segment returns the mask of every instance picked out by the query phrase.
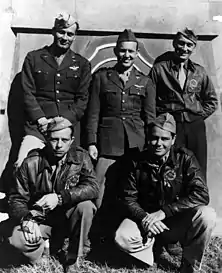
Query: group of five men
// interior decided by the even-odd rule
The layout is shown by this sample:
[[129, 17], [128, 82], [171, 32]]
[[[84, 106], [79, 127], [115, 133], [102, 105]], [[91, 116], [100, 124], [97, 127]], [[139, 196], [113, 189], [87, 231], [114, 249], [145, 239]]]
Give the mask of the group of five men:
[[[189, 28], [177, 33], [173, 41], [174, 51], [165, 53], [157, 58], [148, 76], [144, 75], [133, 66], [139, 51], [139, 43], [131, 30], [125, 30], [119, 35], [114, 52], [118, 60], [114, 67], [100, 69], [91, 78], [90, 63], [84, 58], [70, 49], [79, 26], [75, 19], [67, 14], [61, 14], [56, 18], [52, 32], [54, 39], [51, 45], [35, 51], [29, 52], [25, 59], [22, 71], [22, 83], [26, 116], [25, 133], [15, 165], [16, 170], [8, 196], [10, 221], [14, 226], [8, 240], [10, 244], [20, 250], [29, 262], [34, 263], [40, 259], [44, 250], [44, 240], [51, 238], [50, 248], [51, 254], [56, 254], [61, 250], [65, 236], [69, 235], [69, 244], [66, 262], [69, 270], [79, 257], [86, 255], [90, 249], [89, 232], [95, 212], [109, 199], [106, 209], [111, 213], [113, 203], [118, 199], [118, 205], [123, 208], [124, 214], [114, 237], [117, 245], [123, 250], [135, 257], [147, 262], [146, 249], [150, 249], [153, 244], [162, 246], [180, 241], [183, 251], [181, 272], [197, 272], [201, 267], [202, 257], [211, 235], [215, 222], [215, 211], [207, 206], [209, 202], [209, 195], [206, 183], [206, 139], [204, 119], [213, 113], [217, 106], [217, 99], [214, 88], [203, 67], [193, 62], [189, 58], [197, 43], [197, 36]], [[87, 151], [75, 145], [75, 126], [85, 113], [86, 117], [85, 131], [87, 138]], [[115, 165], [119, 166], [113, 169], [109, 180], [109, 171]], [[95, 171], [91, 160], [95, 163]]]

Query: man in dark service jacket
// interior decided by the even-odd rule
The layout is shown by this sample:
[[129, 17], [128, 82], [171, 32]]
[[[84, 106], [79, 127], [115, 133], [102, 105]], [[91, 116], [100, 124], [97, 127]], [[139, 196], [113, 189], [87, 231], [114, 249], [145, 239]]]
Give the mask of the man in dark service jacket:
[[16, 164], [19, 166], [27, 155], [28, 151], [34, 148], [42, 148], [45, 142], [44, 135], [48, 124], [52, 118], [59, 116], [65, 117], [75, 126], [82, 116], [87, 105], [88, 97], [88, 88], [91, 78], [91, 72], [90, 63], [83, 57], [78, 54], [73, 52], [70, 48], [75, 38], [76, 32], [79, 26], [75, 19], [69, 14], [63, 13], [58, 16], [55, 20], [54, 26], [52, 30], [52, 34], [54, 39], [51, 45], [28, 53], [23, 64], [22, 75], [22, 87], [24, 92], [25, 122], [25, 135], [23, 139]]
[[[152, 264], [153, 260], [152, 246], [155, 239], [156, 249], [180, 241], [183, 251], [180, 273], [188, 273], [201, 272], [201, 265], [204, 251], [209, 242], [211, 234], [215, 225], [216, 215], [215, 210], [208, 206], [209, 200], [209, 194], [205, 179], [198, 163], [193, 153], [185, 148], [174, 147], [176, 136], [176, 123], [172, 115], [167, 112], [158, 116], [156, 120], [150, 125], [147, 138], [147, 150], [145, 150], [135, 159], [133, 159], [129, 167], [129, 172], [124, 182], [122, 197], [123, 203], [126, 209], [126, 217], [117, 229], [115, 239], [118, 246], [125, 251], [134, 257], [143, 261], [148, 264]], [[159, 255], [156, 256], [158, 262]]]
[[186, 29], [178, 32], [173, 41], [174, 52], [167, 52], [157, 58], [150, 72], [149, 77], [151, 78], [156, 90], [156, 100], [157, 114], [167, 112], [171, 113], [174, 117], [177, 123], [177, 137], [176, 141], [179, 146], [182, 145], [193, 151], [206, 177], [207, 157], [206, 129], [204, 120], [212, 114], [217, 109], [217, 97], [212, 83], [204, 68], [190, 60], [190, 56], [196, 47], [197, 37], [192, 30], [186, 28]]
[[28, 262], [32, 264], [36, 263], [41, 257], [43, 253], [46, 239], [50, 238], [50, 254], [57, 255], [61, 250], [64, 240], [64, 236], [69, 236], [69, 242], [68, 251], [66, 259], [68, 272], [72, 272], [73, 263], [79, 263], [79, 258], [87, 254], [90, 249], [90, 242], [88, 238], [88, 234], [96, 208], [94, 201], [98, 195], [99, 189], [92, 163], [87, 151], [78, 146], [70, 152], [70, 148], [74, 139], [74, 130], [71, 122], [63, 118], [57, 118], [55, 122], [49, 124], [46, 137], [47, 143], [43, 149], [38, 149], [32, 150], [24, 160], [21, 166], [16, 173], [9, 194], [9, 221], [12, 225], [12, 232], [9, 236], [9, 243], [21, 252]]
[[[100, 185], [100, 197], [98, 200], [98, 206], [100, 206], [103, 198], [105, 182], [105, 178], [108, 174], [108, 169], [110, 174], [106, 184], [106, 191], [109, 195], [104, 199], [113, 201], [116, 190], [115, 184], [117, 180], [118, 171], [115, 167], [117, 159], [126, 154], [132, 149], [143, 148], [145, 141], [144, 131], [148, 124], [155, 116], [155, 98], [149, 84], [149, 79], [133, 67], [133, 65], [138, 53], [138, 42], [131, 30], [126, 29], [119, 35], [114, 52], [117, 58], [117, 64], [113, 67], [100, 69], [94, 76], [90, 93], [87, 115], [87, 124], [86, 129], [87, 133], [88, 149], [90, 155], [95, 161], [97, 158], [96, 172], [98, 181]], [[120, 166], [122, 172], [124, 166]]]

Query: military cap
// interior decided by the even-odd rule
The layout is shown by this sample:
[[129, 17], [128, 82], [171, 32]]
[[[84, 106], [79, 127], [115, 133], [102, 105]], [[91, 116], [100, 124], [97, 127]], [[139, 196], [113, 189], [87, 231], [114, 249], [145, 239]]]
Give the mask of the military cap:
[[54, 23], [54, 27], [55, 29], [68, 28], [73, 25], [76, 24], [78, 30], [79, 26], [79, 25], [77, 21], [74, 17], [69, 14], [65, 12], [63, 12], [59, 14], [55, 19]]
[[174, 118], [171, 114], [167, 113], [163, 113], [156, 117], [156, 119], [151, 123], [154, 125], [162, 129], [170, 132], [176, 134], [176, 123]]
[[193, 30], [186, 28], [185, 29], [177, 32], [176, 37], [180, 36], [178, 35], [183, 35], [185, 37], [190, 40], [196, 45], [198, 38], [198, 37], [193, 31]]
[[56, 117], [51, 120], [51, 121], [48, 125], [47, 131], [49, 132], [60, 131], [60, 130], [68, 128], [72, 126], [72, 124], [68, 119], [61, 117]]
[[138, 42], [134, 34], [131, 30], [132, 29], [126, 29], [121, 33], [120, 33], [117, 40], [117, 44], [118, 44], [122, 42], [132, 41], [138, 43]]

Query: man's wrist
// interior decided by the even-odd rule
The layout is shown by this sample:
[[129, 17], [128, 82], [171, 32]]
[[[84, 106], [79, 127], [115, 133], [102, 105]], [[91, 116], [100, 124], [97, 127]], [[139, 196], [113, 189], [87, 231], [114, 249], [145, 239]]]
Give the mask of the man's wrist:
[[57, 194], [58, 202], [58, 206], [62, 206], [63, 202], [63, 199], [61, 194]]

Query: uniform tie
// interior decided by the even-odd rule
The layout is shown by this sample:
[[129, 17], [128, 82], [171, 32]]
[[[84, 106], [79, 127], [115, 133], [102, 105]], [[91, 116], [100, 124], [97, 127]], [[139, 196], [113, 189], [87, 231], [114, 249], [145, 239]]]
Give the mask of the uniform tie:
[[180, 65], [178, 77], [179, 82], [182, 89], [184, 88], [184, 86], [186, 79], [186, 73], [184, 67], [184, 63], [181, 63]]
[[125, 86], [127, 81], [129, 80], [130, 72], [131, 71], [126, 71], [126, 72], [119, 74], [119, 77], [121, 81], [123, 84], [123, 86]]

